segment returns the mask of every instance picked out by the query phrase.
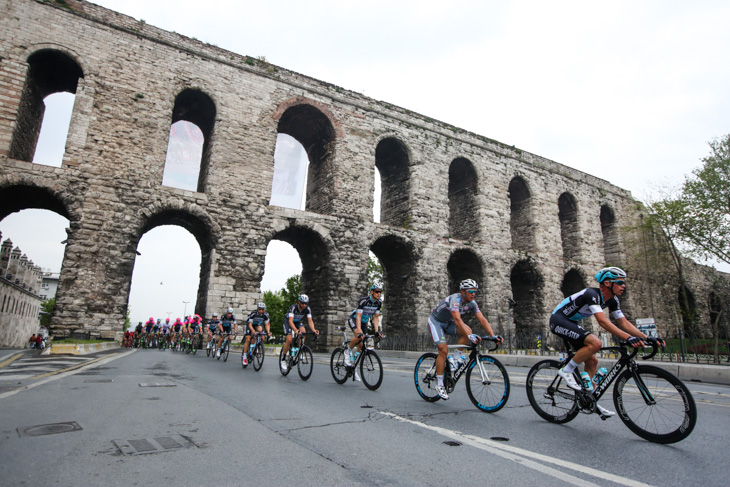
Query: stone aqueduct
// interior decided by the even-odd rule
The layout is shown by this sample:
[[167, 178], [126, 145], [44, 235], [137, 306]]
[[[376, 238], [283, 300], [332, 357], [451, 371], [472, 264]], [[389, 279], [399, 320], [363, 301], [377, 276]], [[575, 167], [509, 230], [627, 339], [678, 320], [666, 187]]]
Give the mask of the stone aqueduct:
[[[274, 238], [294, 245], [302, 259], [304, 289], [311, 297], [316, 323], [326, 331], [341, 323], [366, 286], [366, 263], [371, 250], [384, 265], [386, 294], [385, 323], [391, 334], [419, 331], [436, 299], [454, 290], [457, 282], [468, 276], [482, 283], [481, 305], [497, 330], [506, 333], [508, 297], [516, 300], [515, 325], [542, 329], [554, 304], [566, 293], [592, 283], [592, 274], [605, 263], [629, 266], [638, 276], [646, 269], [625, 228], [637, 223], [641, 211], [629, 193], [602, 180], [526, 152], [312, 78], [175, 34], [86, 2], [9, 0], [2, 21], [0, 72], [0, 219], [24, 208], [46, 208], [70, 220], [53, 328], [56, 335], [84, 332], [110, 338], [123, 325], [138, 241], [144, 233], [159, 225], [174, 224], [189, 230], [201, 245], [202, 263], [195, 312], [205, 315], [228, 306], [248, 311], [259, 298], [267, 244]], [[277, 134], [289, 134], [303, 145], [310, 159], [306, 211], [269, 206]], [[171, 122], [189, 120], [202, 130], [205, 140], [197, 192], [175, 189], [161, 185]], [[76, 95], [62, 167], [50, 167], [31, 163], [43, 114], [43, 97], [62, 90]], [[673, 287], [670, 274], [653, 295], [646, 290], [658, 284], [637, 276], [626, 303], [633, 316], [654, 316], [671, 327], [681, 320], [674, 306], [661, 301], [662, 285]], [[381, 223], [372, 222], [374, 168], [378, 167], [382, 179]]]

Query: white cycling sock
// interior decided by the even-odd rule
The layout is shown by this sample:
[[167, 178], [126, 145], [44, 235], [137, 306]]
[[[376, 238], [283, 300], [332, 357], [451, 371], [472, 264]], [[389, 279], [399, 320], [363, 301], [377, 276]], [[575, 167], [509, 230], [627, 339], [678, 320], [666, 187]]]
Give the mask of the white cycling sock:
[[563, 368], [564, 372], [568, 373], [572, 373], [576, 368], [578, 366], [577, 362], [576, 364], [572, 358]]
[[444, 386], [443, 381], [443, 375], [437, 375], [437, 383], [439, 387], [443, 387]]

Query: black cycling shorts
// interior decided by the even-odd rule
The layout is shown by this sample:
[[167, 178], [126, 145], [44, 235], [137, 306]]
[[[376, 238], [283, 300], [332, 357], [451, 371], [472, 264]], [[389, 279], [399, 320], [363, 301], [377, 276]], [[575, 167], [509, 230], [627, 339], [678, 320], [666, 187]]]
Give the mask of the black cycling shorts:
[[566, 317], [561, 313], [559, 312], [552, 315], [550, 319], [550, 331], [555, 334], [563, 338], [571, 344], [575, 350], [577, 350], [583, 347], [586, 337], [590, 335], [591, 333], [575, 322]]

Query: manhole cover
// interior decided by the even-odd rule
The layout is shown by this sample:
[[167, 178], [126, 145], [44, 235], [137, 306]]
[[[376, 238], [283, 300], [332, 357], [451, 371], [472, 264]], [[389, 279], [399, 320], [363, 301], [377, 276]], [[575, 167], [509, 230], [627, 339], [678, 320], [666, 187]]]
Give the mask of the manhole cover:
[[505, 442], [509, 441], [509, 439], [505, 437], [490, 437], [490, 440], [496, 441]]
[[461, 442], [455, 441], [447, 440], [449, 441], [444, 441], [443, 444], [450, 446], [461, 446], [462, 444]]
[[63, 423], [58, 423], [39, 425], [22, 428], [17, 429], [19, 436], [40, 436], [63, 433], [73, 431], [83, 430], [77, 422], [61, 422]]
[[176, 387], [177, 384], [171, 383], [140, 383], [139, 386], [142, 387]]
[[84, 383], [112, 383], [113, 381], [113, 379], [88, 379], [90, 380], [85, 380]]
[[118, 440], [113, 440], [113, 442], [122, 453], [126, 455], [136, 455], [161, 452], [193, 447], [196, 445], [182, 435], [167, 436], [142, 439]]

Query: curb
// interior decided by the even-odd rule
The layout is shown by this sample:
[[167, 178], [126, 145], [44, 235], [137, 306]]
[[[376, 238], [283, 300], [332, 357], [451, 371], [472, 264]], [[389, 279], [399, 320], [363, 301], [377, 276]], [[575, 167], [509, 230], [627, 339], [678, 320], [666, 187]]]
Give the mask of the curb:
[[120, 347], [116, 342], [106, 342], [108, 343], [86, 344], [52, 344], [43, 351], [43, 355], [69, 354], [72, 355], [84, 355], [88, 354], [112, 349]]

